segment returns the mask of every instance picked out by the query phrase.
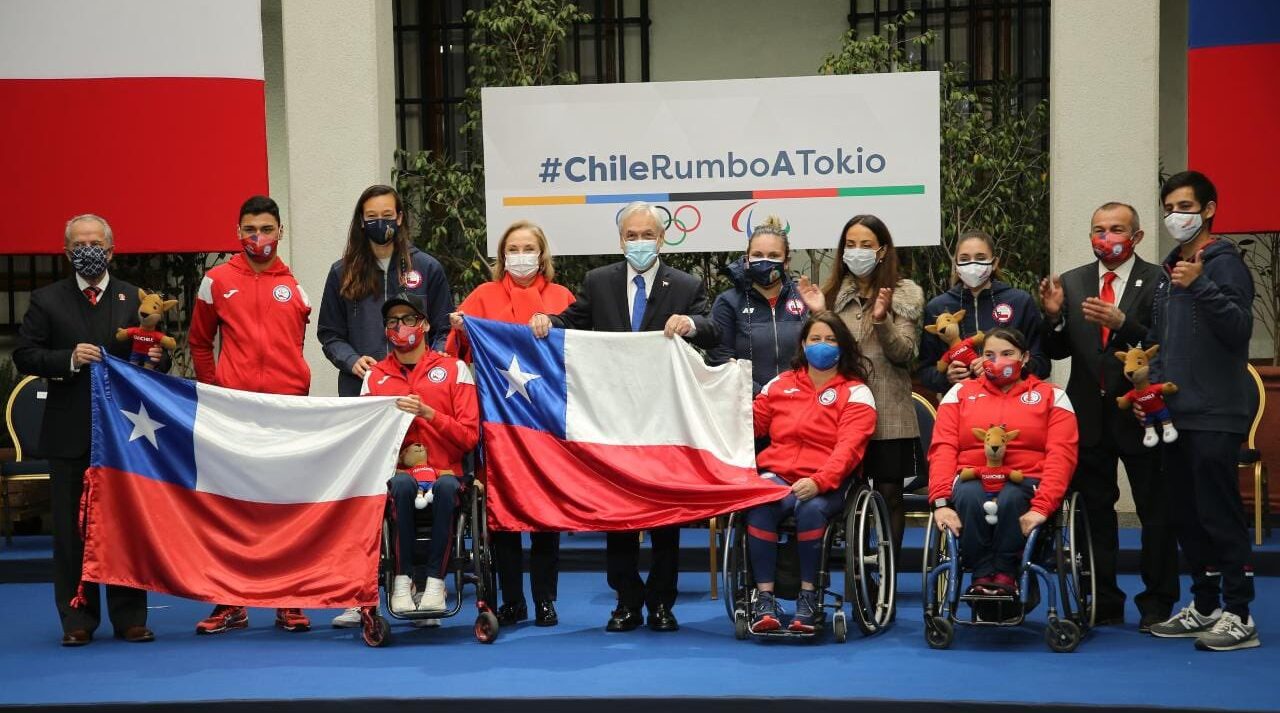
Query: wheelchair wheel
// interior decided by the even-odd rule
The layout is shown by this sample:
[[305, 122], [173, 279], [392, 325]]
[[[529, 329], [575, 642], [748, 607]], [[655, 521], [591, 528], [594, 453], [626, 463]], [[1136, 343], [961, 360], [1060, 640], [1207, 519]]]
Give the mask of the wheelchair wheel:
[[1063, 618], [1055, 618], [1048, 623], [1045, 632], [1046, 642], [1051, 650], [1057, 653], [1070, 653], [1076, 649], [1082, 638], [1081, 628], [1072, 620]]
[[833, 632], [834, 638], [837, 643], [845, 643], [848, 635], [848, 626], [845, 614], [842, 610], [836, 612], [833, 616]]
[[1062, 597], [1063, 617], [1072, 620], [1079, 629], [1093, 628], [1095, 621], [1096, 580], [1093, 576], [1093, 550], [1087, 514], [1078, 493], [1073, 493], [1067, 498], [1062, 511], [1063, 524], [1059, 527], [1057, 553], [1057, 567]]
[[745, 517], [743, 513], [731, 513], [724, 529], [725, 537], [722, 550], [722, 596], [728, 618], [737, 625], [739, 613], [746, 620], [748, 616], [747, 604], [750, 586], [746, 563], [746, 532]]
[[396, 571], [394, 522], [392, 518], [390, 500], [388, 497], [388, 506], [382, 522], [381, 545], [379, 559], [379, 577], [382, 588], [388, 598], [391, 596]]
[[365, 644], [370, 647], [386, 647], [390, 642], [391, 638], [390, 623], [384, 618], [378, 614], [376, 608], [367, 607], [362, 609], [362, 637]]
[[745, 611], [739, 610], [734, 613], [734, 632], [736, 640], [744, 640], [748, 637], [749, 622]]
[[847, 516], [845, 528], [845, 566], [846, 590], [851, 596], [855, 622], [864, 635], [874, 634], [887, 626], [893, 615], [896, 591], [896, 573], [893, 548], [893, 541], [888, 522], [887, 508], [881, 494], [866, 488], [859, 488], [854, 495], [855, 501]]
[[477, 617], [474, 627], [474, 633], [476, 638], [480, 643], [489, 644], [493, 643], [498, 637], [500, 629], [497, 618], [492, 612], [486, 611], [482, 611]]
[[497, 592], [496, 583], [496, 576], [487, 522], [487, 500], [483, 492], [478, 489], [473, 492], [471, 505], [472, 515], [470, 525], [471, 529], [475, 572], [477, 576], [476, 587], [477, 607], [484, 612], [493, 612]]
[[925, 624], [925, 634], [927, 643], [931, 649], [946, 649], [950, 647], [953, 641], [954, 635], [953, 625], [946, 617], [934, 616], [926, 619]]

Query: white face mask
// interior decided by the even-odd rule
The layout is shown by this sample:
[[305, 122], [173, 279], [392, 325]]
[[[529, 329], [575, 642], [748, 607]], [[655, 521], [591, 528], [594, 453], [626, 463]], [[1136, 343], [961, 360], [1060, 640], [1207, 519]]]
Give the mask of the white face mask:
[[1173, 212], [1165, 216], [1164, 223], [1171, 236], [1180, 244], [1188, 243], [1199, 234], [1203, 225], [1203, 217], [1198, 213], [1183, 213]]
[[844, 250], [843, 261], [853, 275], [859, 278], [865, 278], [874, 271], [879, 262], [877, 250], [866, 248], [852, 248]]
[[538, 272], [540, 268], [540, 253], [507, 253], [505, 257], [505, 270], [514, 277], [522, 279], [530, 277]]
[[973, 261], [955, 266], [957, 273], [961, 281], [970, 289], [975, 289], [984, 284], [989, 280], [994, 268], [994, 261], [980, 262]]

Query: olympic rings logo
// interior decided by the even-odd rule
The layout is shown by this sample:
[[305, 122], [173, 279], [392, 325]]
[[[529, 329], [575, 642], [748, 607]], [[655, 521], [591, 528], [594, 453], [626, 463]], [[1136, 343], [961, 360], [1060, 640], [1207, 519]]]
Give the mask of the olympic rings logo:
[[[665, 246], [677, 246], [686, 241], [688, 235], [699, 228], [703, 219], [698, 208], [691, 204], [682, 204], [676, 208], [674, 212], [662, 205], [653, 206], [664, 214], [663, 225], [664, 232], [672, 230], [672, 226], [681, 233], [678, 239], [673, 239], [668, 235], [665, 240]], [[615, 224], [619, 219], [622, 208], [620, 208], [615, 215]]]

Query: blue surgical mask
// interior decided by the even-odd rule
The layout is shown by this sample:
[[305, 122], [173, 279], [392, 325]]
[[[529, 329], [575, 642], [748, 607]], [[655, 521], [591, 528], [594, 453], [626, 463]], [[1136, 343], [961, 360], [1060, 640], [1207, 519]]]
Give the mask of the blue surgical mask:
[[746, 272], [751, 281], [764, 287], [773, 284], [782, 278], [783, 261], [764, 258], [748, 259]]
[[625, 258], [636, 271], [642, 272], [652, 266], [657, 257], [658, 252], [657, 245], [657, 240], [635, 240], [625, 242], [624, 249]]
[[398, 230], [398, 226], [395, 219], [378, 218], [380, 219], [366, 220], [363, 223], [363, 231], [366, 238], [375, 244], [380, 245], [385, 245], [391, 242], [394, 238]]
[[808, 364], [814, 368], [821, 370], [829, 369], [835, 366], [839, 359], [840, 351], [837, 345], [826, 342], [820, 342], [806, 345], [804, 349], [805, 358]]

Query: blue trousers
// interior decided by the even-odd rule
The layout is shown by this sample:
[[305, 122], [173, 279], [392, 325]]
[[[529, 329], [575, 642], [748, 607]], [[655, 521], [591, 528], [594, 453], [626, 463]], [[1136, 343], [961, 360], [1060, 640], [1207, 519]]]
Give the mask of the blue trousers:
[[[433, 518], [427, 564], [428, 576], [443, 578], [452, 541], [452, 522], [454, 511], [458, 505], [459, 479], [451, 475], [443, 475], [432, 485], [433, 501], [428, 507], [432, 509]], [[413, 551], [415, 539], [414, 516], [415, 512], [414, 501], [419, 488], [416, 480], [406, 473], [398, 472], [390, 480], [390, 491], [394, 506], [397, 572], [411, 576]]]
[[[799, 501], [794, 494], [789, 494], [783, 499], [751, 509], [746, 516], [748, 532], [747, 547], [755, 580], [762, 583], [772, 583], [776, 576], [777, 559], [778, 525], [790, 515], [795, 515], [801, 582], [816, 583], [823, 536], [828, 523], [841, 509], [843, 501], [843, 488], [816, 495], [807, 501]], [[788, 484], [777, 475], [769, 475], [769, 479], [783, 485]]]
[[994, 526], [986, 522], [983, 505], [989, 498], [980, 480], [958, 481], [953, 489], [952, 500], [962, 524], [960, 540], [961, 559], [965, 566], [973, 571], [975, 578], [989, 576], [996, 573], [1004, 573], [1016, 578], [1020, 570], [1022, 552], [1026, 542], [1020, 527], [1019, 518], [1026, 513], [1035, 491], [1036, 481], [1028, 479], [1019, 484], [1007, 482], [995, 497], [997, 505], [997, 522]]

